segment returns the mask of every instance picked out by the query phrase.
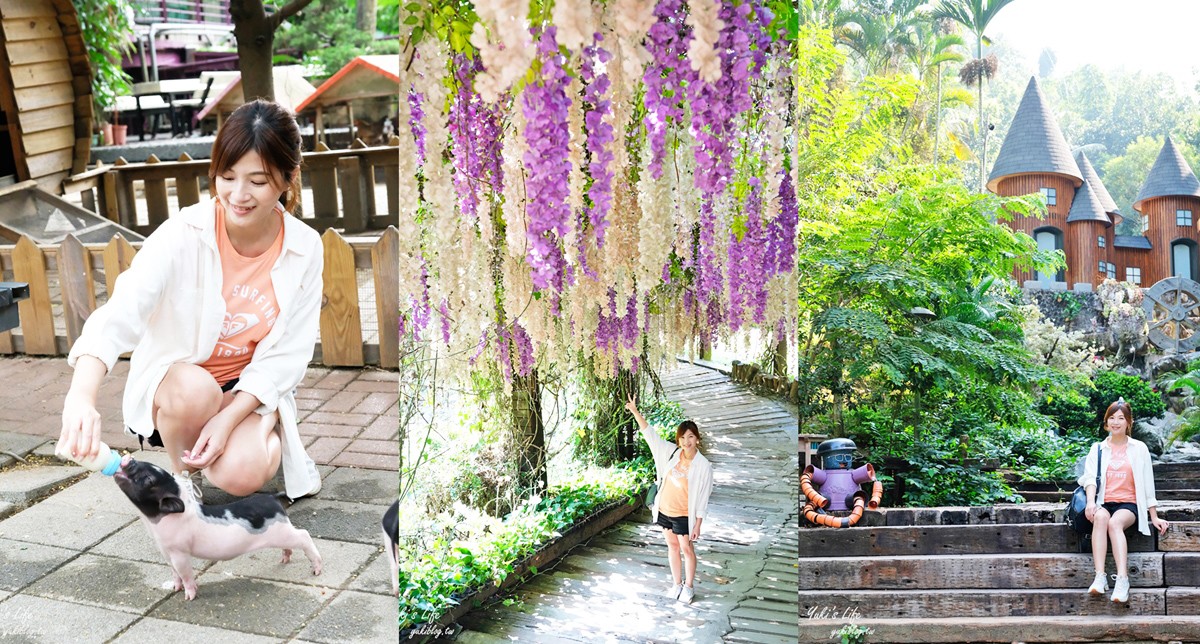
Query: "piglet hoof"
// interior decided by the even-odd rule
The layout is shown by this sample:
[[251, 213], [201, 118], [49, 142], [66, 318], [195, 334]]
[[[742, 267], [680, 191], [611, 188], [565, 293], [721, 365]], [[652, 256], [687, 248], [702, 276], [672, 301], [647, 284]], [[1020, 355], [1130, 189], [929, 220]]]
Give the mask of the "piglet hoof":
[[185, 587], [185, 600], [189, 601], [193, 600], [197, 594], [197, 585], [193, 584]]
[[292, 549], [286, 549], [286, 548], [282, 550], [283, 553], [281, 563], [283, 564], [287, 564], [290, 562], [290, 558], [292, 553]]
[[313, 575], [316, 576], [320, 575], [322, 571], [322, 564], [320, 560], [316, 560], [318, 561], [313, 562]]

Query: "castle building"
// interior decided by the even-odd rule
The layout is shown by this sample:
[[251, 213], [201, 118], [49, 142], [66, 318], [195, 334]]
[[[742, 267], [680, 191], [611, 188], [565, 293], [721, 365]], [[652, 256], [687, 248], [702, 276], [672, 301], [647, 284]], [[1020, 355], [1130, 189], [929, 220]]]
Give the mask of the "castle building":
[[1200, 281], [1200, 262], [1196, 251], [1200, 246], [1200, 183], [1169, 135], [1132, 206], [1143, 216], [1143, 235], [1129, 236], [1115, 234], [1115, 225], [1124, 219], [1083, 151], [1072, 154], [1052, 113], [1048, 108], [1035, 76], [1029, 82], [987, 182], [988, 189], [999, 196], [1017, 196], [1042, 192], [1048, 205], [1045, 218], [1015, 215], [1007, 223], [1012, 229], [1030, 234], [1042, 249], [1064, 251], [1067, 269], [1051, 275], [1022, 270], [1014, 271], [1014, 279], [1028, 287], [1059, 289], [1090, 290], [1109, 278], [1147, 287], [1166, 277], [1177, 275]]

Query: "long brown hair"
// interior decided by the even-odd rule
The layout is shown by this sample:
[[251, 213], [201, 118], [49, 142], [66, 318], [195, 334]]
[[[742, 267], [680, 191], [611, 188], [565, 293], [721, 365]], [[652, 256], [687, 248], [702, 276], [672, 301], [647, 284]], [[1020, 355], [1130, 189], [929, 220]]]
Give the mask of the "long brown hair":
[[[302, 162], [301, 138], [298, 126], [293, 116], [278, 104], [258, 98], [237, 108], [218, 132], [214, 143], [208, 173], [211, 195], [216, 196], [216, 175], [230, 170], [247, 152], [254, 151], [262, 158], [271, 174], [270, 182], [274, 187], [285, 189], [279, 201], [289, 213], [294, 213], [300, 201], [301, 189], [299, 168]], [[283, 176], [284, 186], [277, 186], [273, 171], [277, 171]]]
[[676, 443], [678, 444], [680, 440], [686, 433], [690, 432], [696, 435], [697, 443], [701, 443], [701, 436], [697, 424], [691, 420], [683, 420], [678, 426], [676, 430]]

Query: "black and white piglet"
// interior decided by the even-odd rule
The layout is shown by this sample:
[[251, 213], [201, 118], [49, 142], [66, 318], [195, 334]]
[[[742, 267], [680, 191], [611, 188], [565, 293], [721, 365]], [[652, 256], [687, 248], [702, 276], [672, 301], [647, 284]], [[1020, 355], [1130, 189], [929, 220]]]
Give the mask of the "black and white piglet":
[[289, 562], [292, 549], [302, 549], [312, 564], [314, 575], [320, 575], [322, 563], [309, 532], [292, 526], [278, 498], [265, 494], [257, 494], [226, 505], [205, 506], [196, 500], [190, 480], [183, 476], [174, 476], [159, 466], [124, 455], [114, 481], [141, 513], [141, 517], [175, 574], [175, 590], [184, 590], [187, 600], [195, 598], [197, 586], [190, 557], [221, 561], [266, 548], [281, 548], [283, 552], [282, 564]]
[[398, 499], [388, 509], [383, 516], [382, 523], [384, 538], [384, 544], [389, 563], [394, 594], [398, 594], [398, 571], [399, 567], [398, 554]]

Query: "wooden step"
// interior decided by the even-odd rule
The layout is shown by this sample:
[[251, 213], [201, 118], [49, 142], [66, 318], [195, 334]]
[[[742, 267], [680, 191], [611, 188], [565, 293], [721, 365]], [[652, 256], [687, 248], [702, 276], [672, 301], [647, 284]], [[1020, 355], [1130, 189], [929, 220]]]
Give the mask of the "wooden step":
[[[844, 614], [855, 611], [865, 617], [876, 618], [978, 617], [1086, 615], [1120, 616], [1137, 615], [1197, 614], [1172, 612], [1167, 600], [1167, 590], [1162, 588], [1132, 588], [1128, 603], [1123, 605], [1111, 602], [1108, 595], [1090, 597], [1085, 586], [1069, 588], [1039, 589], [962, 589], [907, 591], [885, 590], [808, 590], [799, 592], [799, 614], [802, 620], [808, 616], [819, 617], [824, 610]], [[1181, 592], [1175, 609], [1179, 612], [1194, 604], [1194, 596]]]
[[[1200, 633], [1200, 617], [1196, 616], [1111, 616], [1104, 619], [1078, 616], [1052, 616], [985, 618], [933, 618], [921, 620], [861, 618], [853, 619], [854, 623], [873, 630], [866, 640], [873, 644], [894, 643], [1003, 642], [1146, 642], [1195, 641]], [[830, 631], [840, 628], [851, 619], [808, 620], [800, 618], [800, 642], [830, 642]]]
[[[874, 557], [896, 555], [945, 555], [1001, 553], [1009, 554], [1028, 553], [1075, 553], [1079, 551], [1079, 537], [1063, 523], [1040, 523], [1033, 524], [935, 525], [911, 526], [871, 526], [867, 527], [806, 529], [799, 531], [799, 556], [803, 558], [836, 555], [850, 557]], [[1155, 550], [1155, 539], [1135, 532], [1129, 536], [1129, 552], [1150, 552]]]
[[1156, 481], [1161, 478], [1200, 480], [1200, 463], [1158, 463], [1153, 465], [1153, 469]]
[[[1014, 554], [951, 555], [932, 557], [926, 555], [865, 558], [839, 557], [802, 559], [798, 568], [800, 589], [831, 588], [849, 590], [861, 589], [872, 590], [970, 589], [989, 588], [1004, 589], [1087, 588], [1093, 580], [1092, 556], [1088, 554], [1028, 553]], [[1193, 572], [1200, 568], [1200, 554], [1172, 553], [1171, 564], [1164, 564], [1165, 552], [1133, 553], [1129, 556], [1131, 586], [1137, 587], [1163, 587], [1165, 565], [1177, 566], [1180, 571]], [[1200, 577], [1188, 578], [1179, 573], [1180, 580], [1187, 579], [1189, 584]], [[1108, 567], [1111, 572], [1116, 570], [1110, 556]]]

